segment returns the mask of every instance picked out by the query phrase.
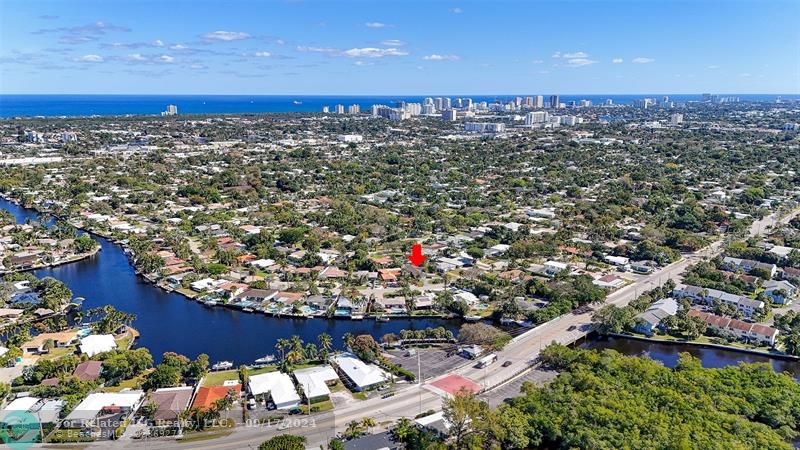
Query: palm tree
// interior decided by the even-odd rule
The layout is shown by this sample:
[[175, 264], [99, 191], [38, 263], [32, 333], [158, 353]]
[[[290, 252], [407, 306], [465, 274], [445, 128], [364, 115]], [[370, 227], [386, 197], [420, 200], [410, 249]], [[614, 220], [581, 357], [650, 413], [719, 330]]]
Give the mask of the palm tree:
[[276, 343], [275, 347], [278, 352], [280, 352], [282, 362], [285, 358], [285, 352], [286, 350], [289, 346], [289, 342], [288, 340], [283, 338], [279, 338]]
[[289, 342], [290, 348], [294, 351], [298, 352], [302, 354], [303, 352], [303, 346], [304, 344], [302, 339], [297, 335], [293, 335], [290, 339]]
[[312, 342], [305, 344], [304, 353], [305, 355], [308, 360], [314, 360], [318, 358], [319, 354], [319, 352], [317, 346]]
[[401, 417], [392, 432], [396, 440], [400, 442], [405, 442], [408, 437], [410, 436], [413, 431], [413, 426], [410, 419], [405, 417]]
[[327, 333], [323, 333], [318, 336], [318, 339], [321, 359], [327, 363], [328, 356], [332, 348], [333, 341], [331, 336]]
[[368, 429], [370, 432], [373, 427], [377, 425], [376, 421], [371, 417], [366, 417], [361, 420], [361, 426]]
[[343, 334], [342, 338], [345, 345], [348, 349], [351, 348], [352, 345], [354, 341], [354, 337], [351, 333], [347, 332]]

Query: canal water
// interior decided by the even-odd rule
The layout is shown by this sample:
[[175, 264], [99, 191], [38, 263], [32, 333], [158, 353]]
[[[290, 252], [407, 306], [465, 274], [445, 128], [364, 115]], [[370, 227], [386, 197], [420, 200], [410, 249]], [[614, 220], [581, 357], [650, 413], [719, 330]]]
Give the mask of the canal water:
[[[387, 333], [398, 333], [403, 329], [419, 329], [442, 326], [456, 332], [459, 325], [457, 321], [438, 319], [393, 319], [389, 322], [315, 319], [297, 319], [275, 318], [256, 313], [247, 313], [220, 307], [209, 308], [175, 293], [169, 293], [149, 283], [137, 275], [121, 247], [101, 237], [95, 236], [103, 249], [93, 257], [70, 264], [34, 271], [38, 278], [49, 276], [61, 280], [69, 286], [76, 297], [84, 297], [84, 309], [110, 304], [123, 311], [135, 314], [137, 318], [132, 325], [142, 333], [136, 346], [148, 348], [156, 361], [160, 361], [164, 352], [176, 352], [193, 358], [202, 353], [208, 354], [211, 361], [230, 360], [236, 364], [250, 363], [266, 354], [276, 353], [274, 346], [278, 339], [298, 335], [307, 342], [317, 343], [317, 336], [326, 332], [333, 337], [335, 348], [343, 347], [341, 338], [345, 333], [373, 335], [377, 339]], [[0, 197], [0, 207], [10, 211], [20, 223], [30, 220], [38, 220], [39, 216], [35, 211], [23, 208]]]
[[771, 358], [764, 356], [741, 352], [732, 351], [711, 347], [651, 342], [631, 339], [611, 337], [605, 338], [599, 337], [590, 340], [581, 345], [581, 348], [594, 349], [612, 349], [626, 355], [643, 356], [662, 362], [664, 366], [672, 368], [676, 366], [680, 353], [687, 352], [700, 359], [702, 366], [709, 368], [718, 368], [735, 365], [741, 362], [750, 363], [770, 363], [776, 371], [788, 373], [800, 382], [800, 362]]

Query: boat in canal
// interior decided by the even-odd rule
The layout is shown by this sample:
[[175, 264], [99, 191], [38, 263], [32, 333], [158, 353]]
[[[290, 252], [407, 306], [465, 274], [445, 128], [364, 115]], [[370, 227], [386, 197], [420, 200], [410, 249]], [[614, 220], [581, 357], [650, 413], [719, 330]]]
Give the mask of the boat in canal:
[[221, 361], [212, 365], [211, 369], [215, 371], [227, 370], [232, 368], [234, 364], [230, 361]]
[[276, 360], [275, 356], [270, 354], [271, 355], [266, 355], [262, 357], [255, 360], [255, 363], [258, 365], [269, 364], [275, 361]]

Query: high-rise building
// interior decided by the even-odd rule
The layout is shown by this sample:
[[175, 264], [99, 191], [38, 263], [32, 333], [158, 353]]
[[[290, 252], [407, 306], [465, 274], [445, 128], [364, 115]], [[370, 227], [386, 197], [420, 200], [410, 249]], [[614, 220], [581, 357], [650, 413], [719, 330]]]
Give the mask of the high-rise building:
[[580, 106], [583, 107], [590, 107], [592, 106], [592, 102], [593, 101], [584, 99], [580, 101]]
[[683, 121], [683, 114], [679, 113], [675, 113], [670, 116], [670, 123], [673, 125], [677, 125], [682, 123]]
[[427, 103], [422, 106], [421, 114], [426, 115], [431, 115], [436, 113], [435, 105], [431, 104], [427, 104]]
[[473, 100], [470, 98], [464, 98], [462, 102], [464, 108], [470, 110], [473, 108]]
[[559, 108], [560, 104], [560, 100], [558, 95], [551, 95], [550, 98], [550, 108]]
[[457, 111], [453, 109], [448, 109], [441, 112], [441, 118], [446, 121], [456, 121], [457, 119]]
[[545, 111], [537, 111], [535, 112], [531, 112], [526, 115], [525, 120], [525, 124], [529, 126], [540, 123], [546, 123], [548, 119], [548, 113]]
[[407, 112], [412, 116], [417, 116], [421, 114], [422, 110], [422, 105], [418, 103], [406, 103], [403, 109]]
[[450, 98], [449, 97], [445, 97], [443, 98], [442, 99], [442, 106], [440, 109], [446, 110], [452, 108], [452, 103]]
[[329, 108], [327, 105], [322, 107], [322, 113], [329, 113]]
[[503, 133], [505, 130], [505, 124], [501, 123], [482, 123], [468, 122], [464, 124], [464, 130], [467, 132], [492, 133]]
[[344, 106], [345, 105], [337, 104], [335, 107], [335, 113], [338, 114], [344, 114], [345, 111]]
[[441, 97], [437, 97], [433, 99], [433, 103], [436, 109], [436, 110], [440, 111], [442, 110], [443, 100]]
[[434, 105], [434, 101], [432, 98], [428, 97], [426, 97], [423, 102], [423, 105]]
[[161, 113], [162, 116], [168, 116], [177, 115], [178, 111], [176, 105], [167, 105], [166, 110]]
[[360, 106], [357, 104], [353, 104], [348, 107], [348, 114], [359, 114], [360, 112]]
[[544, 97], [541, 95], [539, 95], [535, 97], [535, 102], [534, 107], [537, 108], [543, 108], [544, 106]]
[[78, 139], [77, 134], [74, 132], [62, 132], [61, 135], [61, 140], [63, 143], [76, 142]]

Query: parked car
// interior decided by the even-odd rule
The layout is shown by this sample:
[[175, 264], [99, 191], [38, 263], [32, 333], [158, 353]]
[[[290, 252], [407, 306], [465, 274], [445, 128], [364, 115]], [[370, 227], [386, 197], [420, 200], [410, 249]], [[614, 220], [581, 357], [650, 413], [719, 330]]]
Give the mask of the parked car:
[[293, 408], [288, 411], [289, 415], [297, 415], [302, 413], [302, 411], [300, 408], [294, 407], [296, 408]]
[[256, 402], [255, 398], [250, 398], [247, 405], [248, 409], [253, 410], [256, 408]]
[[502, 367], [510, 367], [508, 366], [512, 365], [512, 361], [505, 361], [502, 365]]

